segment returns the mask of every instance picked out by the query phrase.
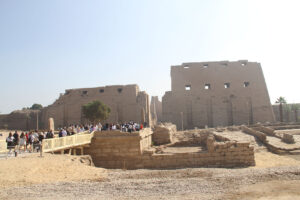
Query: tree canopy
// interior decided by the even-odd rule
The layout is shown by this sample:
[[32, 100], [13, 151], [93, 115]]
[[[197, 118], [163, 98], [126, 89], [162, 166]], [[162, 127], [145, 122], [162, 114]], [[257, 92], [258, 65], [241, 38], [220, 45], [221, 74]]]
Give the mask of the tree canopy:
[[277, 99], [275, 103], [284, 104], [288, 103], [287, 102], [285, 98], [281, 96], [278, 98]]
[[40, 110], [44, 107], [40, 104], [34, 103], [36, 104], [33, 104], [30, 108], [30, 109], [35, 110]]
[[90, 121], [90, 122], [94, 123], [98, 122], [102, 120], [106, 120], [108, 118], [111, 111], [111, 109], [106, 105], [100, 101], [96, 100], [94, 101], [89, 103], [82, 106], [82, 110], [84, 117]]

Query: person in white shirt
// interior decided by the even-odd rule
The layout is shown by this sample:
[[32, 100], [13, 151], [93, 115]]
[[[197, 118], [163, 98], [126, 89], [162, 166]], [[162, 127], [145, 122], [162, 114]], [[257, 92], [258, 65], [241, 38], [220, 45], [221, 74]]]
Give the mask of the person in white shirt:
[[62, 131], [62, 137], [66, 137], [67, 136], [67, 132], [64, 128]]

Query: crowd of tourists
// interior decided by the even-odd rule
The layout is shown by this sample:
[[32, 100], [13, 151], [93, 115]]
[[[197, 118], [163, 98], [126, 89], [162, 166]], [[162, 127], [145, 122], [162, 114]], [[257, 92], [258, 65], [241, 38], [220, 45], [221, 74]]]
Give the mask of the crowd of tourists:
[[37, 151], [37, 153], [40, 149], [40, 145], [43, 139], [46, 138], [53, 138], [55, 134], [51, 131], [43, 133], [44, 132], [38, 132], [37, 130], [30, 132], [21, 132], [20, 136], [16, 130], [13, 135], [11, 131], [6, 139], [7, 147], [8, 151], [9, 150], [7, 155], [10, 155], [14, 149], [15, 156], [17, 156], [17, 153], [26, 152], [32, 152]]
[[107, 123], [103, 125], [100, 123], [96, 124], [76, 125], [70, 125], [68, 128], [64, 127], [64, 128], [60, 130], [62, 137], [65, 136], [71, 135], [82, 132], [87, 131], [91, 132], [90, 133], [94, 131], [101, 131], [118, 130], [124, 132], [133, 132], [142, 130], [143, 128], [147, 126], [147, 123], [141, 124], [131, 121], [127, 123]]
[[45, 132], [40, 132], [36, 130], [29, 132], [23, 132], [22, 131], [20, 135], [16, 130], [13, 135], [10, 131], [8, 138], [7, 136], [6, 140], [8, 152], [7, 155], [9, 155], [14, 152], [16, 157], [17, 153], [28, 152], [36, 152], [40, 151], [41, 146], [43, 139], [49, 139], [57, 137], [63, 137], [70, 136], [87, 131], [91, 133], [91, 132], [96, 131], [104, 131], [117, 130], [123, 132], [128, 132], [130, 133], [142, 130], [143, 128], [147, 126], [147, 123], [141, 124], [131, 121], [127, 123], [118, 124], [108, 123], [103, 125], [100, 123], [96, 124], [76, 125], [71, 125], [67, 127], [60, 128], [56, 136], [52, 130]]

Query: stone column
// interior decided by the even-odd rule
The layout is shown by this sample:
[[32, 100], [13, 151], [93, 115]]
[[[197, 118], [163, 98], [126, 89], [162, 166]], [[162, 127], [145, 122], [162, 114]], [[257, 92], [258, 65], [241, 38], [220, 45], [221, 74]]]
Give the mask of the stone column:
[[54, 119], [53, 118], [49, 118], [48, 123], [48, 130], [52, 130], [53, 132], [55, 130], [54, 123]]

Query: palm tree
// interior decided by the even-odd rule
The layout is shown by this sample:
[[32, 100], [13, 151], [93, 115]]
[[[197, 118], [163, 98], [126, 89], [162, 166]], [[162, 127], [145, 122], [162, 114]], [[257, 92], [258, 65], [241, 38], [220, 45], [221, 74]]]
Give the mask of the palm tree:
[[290, 122], [291, 106], [292, 105], [287, 104], [284, 104], [283, 107], [284, 113], [285, 111], [286, 121], [289, 122]]
[[279, 107], [280, 117], [280, 122], [283, 122], [283, 110], [282, 105], [287, 103], [284, 97], [280, 96], [276, 101], [275, 103], [279, 103]]
[[300, 107], [300, 105], [298, 104], [292, 104], [291, 108], [294, 113], [295, 117], [295, 121], [298, 122], [298, 111]]

